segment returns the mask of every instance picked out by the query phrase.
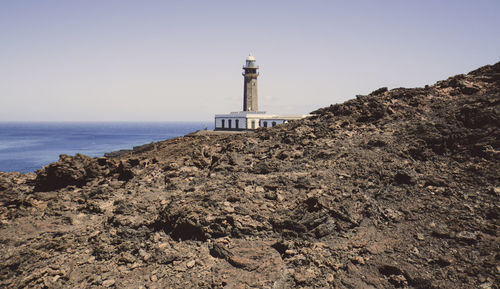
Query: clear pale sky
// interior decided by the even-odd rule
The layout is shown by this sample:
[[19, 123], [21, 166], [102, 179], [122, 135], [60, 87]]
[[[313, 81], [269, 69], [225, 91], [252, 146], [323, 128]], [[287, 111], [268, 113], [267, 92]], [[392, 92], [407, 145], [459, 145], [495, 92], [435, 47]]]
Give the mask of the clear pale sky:
[[402, 0], [386, 1], [259, 1], [165, 1], [92, 1], [47, 1], [0, 0], [0, 121], [211, 121], [214, 114], [241, 110], [243, 90], [242, 64], [251, 50], [260, 66], [259, 89], [259, 105], [261, 110], [271, 113], [307, 113], [315, 109], [352, 98], [357, 94], [366, 94], [380, 87], [415, 87], [434, 83], [451, 75], [468, 72], [480, 66], [500, 62], [500, 1], [406, 1]]

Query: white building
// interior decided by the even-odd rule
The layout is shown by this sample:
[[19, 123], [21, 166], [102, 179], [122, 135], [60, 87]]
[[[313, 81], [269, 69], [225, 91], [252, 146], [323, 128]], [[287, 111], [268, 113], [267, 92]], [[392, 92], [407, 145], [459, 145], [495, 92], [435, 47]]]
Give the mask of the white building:
[[258, 111], [257, 78], [259, 74], [257, 70], [260, 68], [256, 65], [256, 59], [251, 54], [247, 57], [245, 66], [243, 66], [244, 86], [243, 111], [237, 112], [232, 112], [228, 114], [219, 114], [215, 115], [215, 130], [252, 130], [261, 127], [272, 127], [276, 125], [286, 123], [289, 121], [301, 119], [310, 115], [276, 115]]

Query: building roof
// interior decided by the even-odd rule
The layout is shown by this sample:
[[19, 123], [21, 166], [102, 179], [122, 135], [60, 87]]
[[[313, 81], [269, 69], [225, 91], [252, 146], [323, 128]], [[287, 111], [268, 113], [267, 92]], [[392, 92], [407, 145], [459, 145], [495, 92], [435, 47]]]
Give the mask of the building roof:
[[237, 118], [258, 119], [269, 119], [269, 120], [273, 119], [294, 120], [301, 119], [309, 116], [311, 116], [307, 114], [299, 115], [284, 115], [268, 114], [265, 112], [255, 112], [243, 111], [241, 112], [232, 112], [228, 114], [217, 114], [216, 113], [215, 118]]

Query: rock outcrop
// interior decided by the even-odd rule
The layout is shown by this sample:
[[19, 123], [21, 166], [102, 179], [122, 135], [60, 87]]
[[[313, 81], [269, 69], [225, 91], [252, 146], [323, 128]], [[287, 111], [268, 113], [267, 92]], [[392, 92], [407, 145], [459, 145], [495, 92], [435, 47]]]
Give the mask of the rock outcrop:
[[90, 158], [81, 155], [65, 156], [34, 174], [0, 173], [0, 286], [4, 288], [355, 288], [497, 288], [500, 274], [500, 62], [421, 88], [378, 89], [371, 94], [315, 111], [312, 118], [242, 134], [194, 134], [148, 145], [102, 158]]

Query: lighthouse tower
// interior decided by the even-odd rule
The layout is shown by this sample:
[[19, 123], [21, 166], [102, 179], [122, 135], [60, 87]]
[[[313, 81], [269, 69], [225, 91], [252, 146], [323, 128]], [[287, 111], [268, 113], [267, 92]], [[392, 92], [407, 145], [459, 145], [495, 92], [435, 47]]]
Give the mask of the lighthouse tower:
[[267, 114], [263, 111], [258, 111], [257, 79], [259, 75], [258, 70], [259, 68], [256, 64], [256, 60], [251, 53], [246, 59], [245, 65], [243, 66], [244, 86], [243, 111], [233, 112], [226, 114], [215, 114], [215, 130], [228, 130], [232, 131], [247, 130], [254, 130], [263, 127], [273, 127], [277, 125], [288, 123], [290, 121], [298, 120], [306, 117], [310, 115], [283, 115]]
[[243, 111], [250, 111], [254, 112], [258, 111], [258, 105], [257, 82], [257, 78], [259, 74], [257, 71], [259, 68], [256, 64], [256, 60], [251, 53], [250, 53], [246, 60], [245, 66], [243, 66], [244, 72], [242, 73], [244, 77], [244, 92], [243, 107]]

